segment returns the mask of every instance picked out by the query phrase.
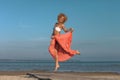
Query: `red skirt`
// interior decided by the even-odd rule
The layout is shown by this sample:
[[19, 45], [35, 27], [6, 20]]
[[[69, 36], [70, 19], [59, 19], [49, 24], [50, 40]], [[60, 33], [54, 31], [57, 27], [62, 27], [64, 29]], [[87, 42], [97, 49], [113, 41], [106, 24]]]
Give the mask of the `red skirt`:
[[77, 53], [76, 50], [72, 50], [71, 47], [72, 37], [72, 33], [70, 32], [66, 32], [68, 33], [56, 35], [55, 34], [54, 39], [51, 40], [49, 48], [49, 51], [51, 55], [55, 60], [56, 57], [55, 50], [57, 50], [58, 57], [58, 61], [61, 62], [68, 60], [72, 57]]

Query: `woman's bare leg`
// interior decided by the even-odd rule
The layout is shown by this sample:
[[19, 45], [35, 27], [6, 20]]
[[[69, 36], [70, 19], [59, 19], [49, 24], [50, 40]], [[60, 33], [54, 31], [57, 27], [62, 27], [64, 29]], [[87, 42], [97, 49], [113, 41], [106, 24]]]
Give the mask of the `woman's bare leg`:
[[56, 54], [55, 63], [55, 67], [54, 71], [57, 71], [60, 66], [59, 67], [58, 57], [57, 50], [55, 50], [55, 56]]

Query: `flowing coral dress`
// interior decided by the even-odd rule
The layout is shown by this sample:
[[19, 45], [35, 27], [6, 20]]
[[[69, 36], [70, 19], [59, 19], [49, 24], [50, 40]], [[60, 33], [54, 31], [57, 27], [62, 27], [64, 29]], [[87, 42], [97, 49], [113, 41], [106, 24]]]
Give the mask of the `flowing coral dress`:
[[67, 32], [67, 33], [55, 35], [53, 40], [52, 38], [50, 43], [49, 48], [48, 48], [50, 53], [54, 60], [56, 58], [55, 55], [56, 57], [55, 52], [55, 48], [57, 51], [58, 57], [58, 61], [61, 62], [63, 62], [70, 59], [72, 57], [77, 53], [76, 50], [72, 50], [71, 48], [72, 36], [72, 32]]

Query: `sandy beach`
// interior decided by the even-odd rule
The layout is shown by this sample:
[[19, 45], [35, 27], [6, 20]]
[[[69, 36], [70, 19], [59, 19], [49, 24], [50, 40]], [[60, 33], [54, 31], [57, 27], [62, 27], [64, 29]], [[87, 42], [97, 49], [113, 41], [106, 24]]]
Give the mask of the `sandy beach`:
[[[0, 80], [46, 80], [44, 79], [48, 78], [52, 80], [120, 80], [120, 74], [116, 73], [108, 72], [55, 72], [39, 71], [0, 71]], [[28, 73], [34, 74], [35, 75], [39, 77], [41, 79], [36, 78], [32, 76], [28, 75]]]
[[38, 80], [38, 79], [31, 77], [27, 76], [26, 73], [29, 72], [37, 72], [35, 71], [0, 71], [0, 80]]

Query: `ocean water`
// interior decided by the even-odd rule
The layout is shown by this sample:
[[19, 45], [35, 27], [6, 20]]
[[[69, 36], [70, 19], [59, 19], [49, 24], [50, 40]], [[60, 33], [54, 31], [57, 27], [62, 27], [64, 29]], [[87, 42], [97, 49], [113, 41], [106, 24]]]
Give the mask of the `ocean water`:
[[[80, 72], [116, 72], [120, 73], [120, 63], [119, 61], [103, 62], [89, 62], [73, 61], [66, 61], [68, 62], [64, 62], [60, 63], [60, 67], [61, 66], [59, 70], [60, 71], [65, 71]], [[0, 60], [0, 71], [20, 71], [27, 70], [25, 71], [30, 70], [38, 70], [49, 71], [53, 71], [54, 67], [54, 61], [46, 60]]]

